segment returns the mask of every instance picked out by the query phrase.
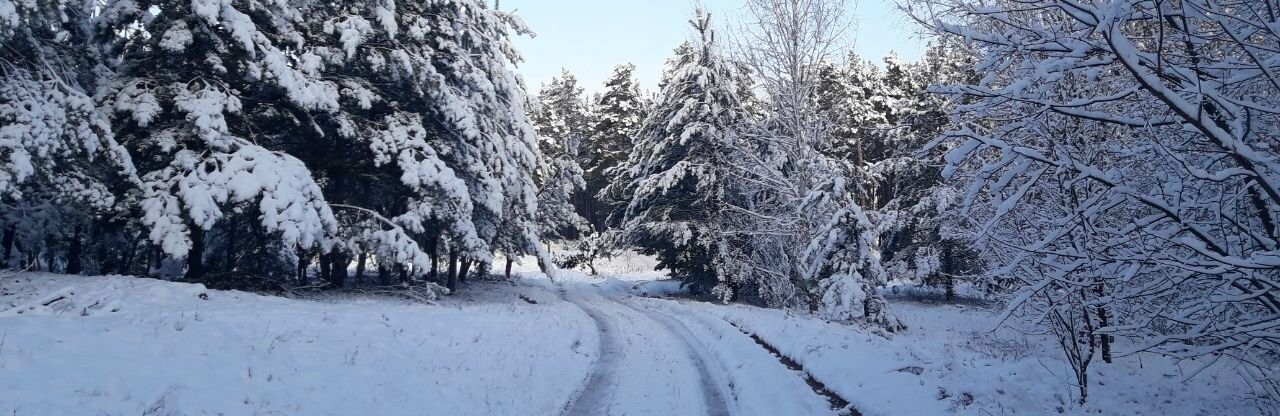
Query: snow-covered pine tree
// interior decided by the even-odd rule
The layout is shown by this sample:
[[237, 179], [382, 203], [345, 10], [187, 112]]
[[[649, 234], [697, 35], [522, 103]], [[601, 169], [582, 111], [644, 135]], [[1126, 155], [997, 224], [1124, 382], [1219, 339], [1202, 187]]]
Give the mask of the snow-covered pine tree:
[[948, 298], [955, 298], [956, 277], [975, 273], [979, 264], [966, 239], [954, 232], [961, 216], [950, 215], [957, 205], [961, 191], [952, 184], [944, 183], [940, 173], [942, 162], [936, 154], [921, 155], [925, 145], [948, 125], [951, 105], [945, 97], [927, 92], [927, 83], [971, 80], [975, 77], [963, 46], [938, 39], [929, 44], [924, 62], [905, 63], [892, 54], [885, 58], [885, 72], [865, 72], [856, 82], [871, 85], [866, 100], [871, 103], [869, 117], [852, 118], [855, 130], [860, 131], [858, 156], [862, 162], [857, 172], [862, 184], [860, 200], [872, 210], [868, 214], [876, 226], [879, 253], [889, 273], [901, 279], [942, 286]]
[[[129, 189], [116, 204], [129, 209], [111, 217], [125, 221], [126, 235], [100, 236], [102, 226], [84, 230], [107, 242], [144, 229], [156, 247], [131, 249], [126, 253], [164, 253], [137, 261], [195, 277], [208, 269], [206, 259], [231, 268], [242, 259], [310, 257], [318, 250], [335, 257], [321, 263], [338, 277], [354, 255], [381, 265], [408, 265], [419, 272], [429, 269], [437, 252], [456, 253], [464, 264], [489, 261], [494, 248], [539, 254], [535, 188], [531, 177], [539, 162], [534, 132], [525, 114], [523, 88], [510, 68], [519, 58], [507, 40], [508, 31], [527, 32], [520, 20], [475, 1], [296, 3], [243, 0], [157, 1], [148, 3], [116, 2], [76, 11], [61, 3], [4, 3], [0, 24], [6, 43], [5, 86], [35, 92], [6, 94], [4, 100], [41, 100], [48, 121], [18, 113], [35, 107], [21, 104], [7, 133], [39, 133], [39, 139], [57, 139], [49, 128], [14, 130], [30, 120], [69, 128], [75, 147], [41, 146], [31, 159], [16, 151], [7, 190], [31, 191], [14, 187], [29, 177], [48, 182], [58, 177], [31, 171], [48, 166], [70, 174], [81, 171], [38, 157], [99, 152], [92, 169], [135, 178], [110, 182]], [[72, 178], [90, 194], [107, 195], [85, 178]], [[112, 130], [128, 144], [127, 152], [109, 142]], [[81, 71], [54, 76], [39, 72], [53, 69]], [[95, 90], [97, 109], [83, 91]], [[74, 110], [60, 113], [46, 108], [57, 105]], [[161, 257], [188, 259], [185, 266]], [[68, 56], [85, 62], [59, 61]], [[73, 91], [80, 97], [59, 98]]]
[[510, 33], [525, 34], [529, 30], [513, 15], [488, 8], [485, 2], [468, 0], [411, 2], [373, 1], [312, 4], [308, 10], [315, 48], [301, 56], [308, 70], [340, 81], [341, 111], [318, 118], [317, 122], [338, 143], [354, 143], [348, 148], [362, 159], [364, 171], [389, 170], [390, 175], [378, 177], [387, 189], [399, 190], [373, 198], [357, 186], [352, 206], [343, 208], [374, 222], [377, 227], [363, 227], [354, 242], [359, 249], [373, 253], [381, 264], [414, 266], [418, 274], [443, 272], [440, 257], [448, 257], [447, 285], [453, 288], [471, 268], [488, 269], [496, 250], [512, 256], [541, 252], [536, 221], [537, 203], [533, 175], [539, 164], [536, 136], [525, 110], [526, 96], [511, 67], [520, 60], [509, 40]]
[[566, 143], [547, 139], [542, 147], [545, 169], [535, 177], [539, 187], [538, 199], [539, 203], [538, 220], [543, 238], [554, 240], [576, 240], [590, 233], [590, 224], [578, 212], [573, 202], [574, 196], [582, 190], [585, 185], [582, 178], [582, 170], [571, 155], [565, 149]]
[[120, 195], [139, 184], [130, 155], [116, 140], [108, 120], [96, 106], [92, 94], [99, 84], [95, 69], [103, 61], [99, 42], [92, 28], [104, 15], [93, 10], [94, 5], [63, 2], [4, 2], [0, 4], [0, 78], [0, 186], [0, 225], [3, 229], [2, 266], [27, 267], [71, 273], [97, 272], [103, 256], [89, 256], [89, 231], [97, 225], [121, 214]]
[[831, 123], [833, 138], [827, 149], [819, 149], [825, 154], [841, 162], [849, 176], [858, 179], [867, 160], [864, 149], [868, 142], [881, 135], [887, 122], [884, 118], [885, 98], [882, 94], [884, 87], [880, 84], [884, 81], [879, 67], [854, 53], [849, 53], [843, 66], [825, 61], [819, 75], [818, 99], [820, 108]]
[[543, 84], [538, 96], [537, 104], [532, 112], [532, 120], [541, 141], [550, 140], [563, 142], [564, 152], [575, 157], [575, 161], [583, 160], [592, 153], [590, 149], [593, 145], [588, 141], [591, 128], [591, 116], [588, 111], [583, 90], [576, 77], [566, 69], [562, 69], [561, 73]]
[[634, 78], [635, 65], [630, 64], [616, 66], [604, 85], [605, 90], [596, 100], [593, 113], [593, 124], [591, 128], [591, 140], [594, 151], [589, 163], [585, 168], [586, 192], [597, 200], [597, 207], [589, 213], [588, 218], [597, 230], [603, 230], [611, 225], [608, 220], [611, 216], [619, 219], [630, 196], [608, 194], [603, 191], [609, 183], [620, 180], [619, 175], [626, 174], [619, 167], [624, 165], [630, 153], [644, 117], [645, 110], [638, 86]]
[[594, 148], [588, 139], [590, 122], [583, 96], [583, 91], [572, 74], [564, 69], [561, 74], [544, 84], [540, 92], [532, 118], [539, 136], [539, 147], [544, 160], [543, 169], [536, 178], [539, 188], [539, 222], [543, 236], [552, 239], [564, 240], [580, 238], [591, 231], [591, 226], [583, 215], [594, 209], [594, 201], [590, 195], [584, 193], [585, 185], [580, 161], [586, 160]]
[[721, 56], [708, 13], [699, 8], [691, 22], [698, 36], [667, 75], [656, 104], [643, 123], [621, 181], [609, 185], [623, 187], [619, 194], [631, 195], [622, 223], [623, 241], [640, 248], [642, 253], [658, 256], [660, 268], [667, 269], [695, 291], [706, 292], [723, 283], [726, 278], [723, 254], [727, 250], [722, 228], [726, 194], [730, 189], [729, 178], [725, 173], [726, 158], [735, 146], [734, 129], [741, 120], [736, 96], [738, 89], [730, 66]]
[[[294, 51], [304, 41], [298, 23], [303, 17], [291, 4], [278, 2], [197, 0], [193, 1], [159, 0], [141, 8], [131, 2], [114, 3], [106, 12], [118, 24], [99, 26], [102, 37], [113, 40], [108, 54], [120, 57], [107, 84], [97, 92], [102, 106], [113, 111], [113, 123], [122, 141], [128, 141], [143, 182], [137, 201], [141, 224], [149, 229], [149, 239], [171, 258], [187, 259], [186, 276], [194, 278], [203, 276], [210, 231], [228, 219], [228, 214], [245, 209], [255, 213], [259, 227], [276, 235], [284, 252], [291, 248], [330, 244], [338, 224], [308, 168], [298, 159], [263, 146], [283, 136], [317, 137], [319, 133], [306, 121], [310, 112], [329, 112], [337, 110], [337, 86], [299, 69]], [[127, 36], [111, 37], [125, 27]]]

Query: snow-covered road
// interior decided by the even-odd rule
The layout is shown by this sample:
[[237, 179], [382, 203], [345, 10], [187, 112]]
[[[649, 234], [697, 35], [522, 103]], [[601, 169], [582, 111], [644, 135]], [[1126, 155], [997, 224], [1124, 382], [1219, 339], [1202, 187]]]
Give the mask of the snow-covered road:
[[822, 415], [835, 413], [804, 383], [801, 375], [789, 370], [749, 339], [736, 331], [708, 330], [708, 324], [725, 323], [714, 318], [692, 316], [692, 311], [675, 308], [674, 302], [640, 298], [581, 282], [562, 283], [561, 292], [565, 300], [582, 309], [596, 325], [599, 333], [599, 352], [590, 374], [574, 398], [566, 407], [565, 415], [779, 415]]
[[685, 414], [728, 415], [727, 408], [721, 391], [722, 385], [708, 367], [702, 353], [695, 348], [689, 334], [674, 331], [670, 325], [595, 291], [579, 289], [565, 292], [565, 299], [583, 310], [596, 323], [600, 338], [599, 355], [590, 375], [577, 396], [567, 407], [566, 415], [579, 416], [610, 414], [646, 415]]

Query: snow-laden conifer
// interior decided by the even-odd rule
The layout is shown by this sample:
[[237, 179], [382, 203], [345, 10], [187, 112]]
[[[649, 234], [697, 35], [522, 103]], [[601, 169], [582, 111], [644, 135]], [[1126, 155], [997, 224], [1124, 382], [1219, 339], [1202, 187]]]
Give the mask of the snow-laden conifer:
[[610, 186], [621, 187], [620, 194], [631, 195], [622, 223], [626, 241], [639, 247], [643, 253], [658, 256], [659, 267], [666, 268], [696, 290], [707, 291], [725, 282], [725, 254], [728, 249], [723, 231], [723, 219], [730, 178], [725, 172], [726, 160], [736, 144], [734, 130], [742, 119], [737, 102], [737, 88], [731, 67], [722, 57], [707, 13], [699, 9], [692, 22], [697, 35], [685, 54], [678, 56], [675, 67], [668, 73], [656, 103], [643, 124], [620, 181]]

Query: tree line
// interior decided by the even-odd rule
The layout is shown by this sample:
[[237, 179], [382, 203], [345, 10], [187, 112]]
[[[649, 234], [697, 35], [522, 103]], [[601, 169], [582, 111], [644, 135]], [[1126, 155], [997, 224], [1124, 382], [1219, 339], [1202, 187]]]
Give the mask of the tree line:
[[890, 56], [883, 69], [841, 49], [844, 3], [823, 1], [795, 2], [749, 1], [753, 26], [720, 40], [707, 12], [701, 11], [691, 20], [694, 38], [674, 50], [655, 95], [641, 96], [628, 65], [617, 67], [601, 93], [589, 98], [568, 69], [543, 85], [532, 111], [544, 156], [554, 162], [541, 198], [544, 238], [567, 241], [561, 265], [591, 267], [596, 258], [631, 249], [657, 257], [659, 264], [695, 292], [774, 307], [802, 308], [836, 320], [866, 320], [891, 330], [902, 329], [876, 290], [893, 274], [909, 274], [917, 281], [954, 287], [956, 278], [973, 275], [979, 268], [976, 254], [943, 222], [945, 208], [954, 201], [936, 163], [916, 157], [915, 152], [948, 124], [948, 101], [925, 90], [931, 80], [973, 78], [966, 56], [934, 43], [925, 61], [910, 64]]

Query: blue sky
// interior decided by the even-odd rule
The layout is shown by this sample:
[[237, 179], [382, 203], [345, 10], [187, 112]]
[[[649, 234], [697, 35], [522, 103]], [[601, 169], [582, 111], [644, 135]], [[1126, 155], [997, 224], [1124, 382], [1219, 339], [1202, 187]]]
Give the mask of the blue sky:
[[[566, 68], [575, 74], [588, 92], [598, 91], [614, 65], [631, 62], [637, 65], [637, 77], [643, 88], [651, 89], [656, 86], [663, 64], [676, 46], [689, 36], [687, 20], [694, 9], [691, 0], [501, 0], [500, 7], [506, 11], [515, 10], [538, 35], [534, 38], [519, 38], [514, 42], [526, 59], [518, 68], [532, 91], [537, 91], [542, 83]], [[861, 56], [877, 61], [892, 49], [906, 60], [916, 59], [922, 54], [924, 42], [915, 35], [910, 21], [894, 7], [893, 0], [850, 0], [850, 15], [856, 26], [849, 43]], [[702, 0], [719, 25], [733, 21], [745, 11], [742, 0]]]

